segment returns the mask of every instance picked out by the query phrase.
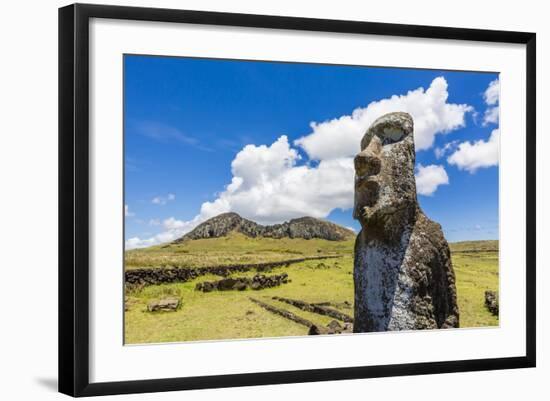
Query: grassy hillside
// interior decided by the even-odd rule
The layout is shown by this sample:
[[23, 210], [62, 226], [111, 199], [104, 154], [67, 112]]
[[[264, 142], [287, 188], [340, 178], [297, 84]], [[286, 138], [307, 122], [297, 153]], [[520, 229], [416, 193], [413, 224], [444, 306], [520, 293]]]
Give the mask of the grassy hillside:
[[296, 239], [284, 238], [280, 239], [264, 238], [251, 238], [241, 234], [234, 233], [225, 237], [187, 241], [179, 244], [169, 244], [127, 251], [125, 257], [126, 270], [138, 267], [196, 267], [269, 262], [308, 257], [327, 256], [343, 254], [349, 254], [353, 249], [354, 240], [342, 241], [330, 241], [319, 239]]
[[[330, 303], [331, 307], [353, 317], [353, 241], [340, 242], [320, 240], [249, 238], [238, 234], [223, 238], [196, 240], [176, 245], [154, 247], [143, 250], [133, 250], [126, 253], [127, 268], [132, 269], [140, 267], [192, 267], [267, 262], [321, 256], [342, 256], [334, 259], [306, 261], [276, 268], [267, 274], [288, 273], [291, 282], [277, 287], [259, 290], [199, 292], [194, 289], [198, 282], [220, 280], [219, 276], [202, 276], [188, 282], [146, 286], [128, 290], [126, 295], [125, 334], [126, 343], [141, 343], [305, 335], [309, 331], [306, 327], [269, 312], [249, 300], [252, 297], [286, 310], [317, 324], [327, 325], [333, 318], [302, 310], [272, 299], [273, 296], [302, 300], [311, 303]], [[498, 325], [498, 319], [490, 314], [484, 307], [484, 290], [490, 289], [498, 290], [498, 241], [477, 241], [451, 244], [452, 257], [457, 279], [458, 298], [461, 315], [461, 327], [491, 326]], [[171, 296], [182, 298], [182, 307], [175, 312], [150, 313], [146, 311], [148, 302]], [[232, 274], [236, 277], [253, 276], [256, 271]]]
[[498, 318], [490, 314], [484, 306], [484, 290], [499, 290], [499, 264], [498, 241], [468, 241], [450, 244], [452, 259], [457, 281], [457, 291], [460, 314], [461, 327], [498, 326]]

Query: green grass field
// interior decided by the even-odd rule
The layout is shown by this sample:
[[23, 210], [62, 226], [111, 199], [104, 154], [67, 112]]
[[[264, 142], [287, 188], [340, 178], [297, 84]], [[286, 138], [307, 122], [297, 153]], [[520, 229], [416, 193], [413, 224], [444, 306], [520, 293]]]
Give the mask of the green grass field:
[[[273, 300], [273, 296], [302, 300], [311, 303], [330, 302], [334, 308], [353, 317], [353, 240], [341, 242], [318, 240], [286, 239], [253, 239], [237, 234], [228, 237], [191, 241], [176, 245], [151, 247], [143, 250], [133, 250], [126, 253], [127, 270], [142, 267], [176, 267], [183, 268], [277, 261], [318, 256], [341, 256], [333, 259], [305, 261], [273, 269], [269, 274], [288, 273], [291, 282], [277, 287], [259, 290], [199, 292], [194, 290], [197, 282], [220, 280], [219, 276], [205, 275], [188, 282], [146, 286], [130, 289], [126, 292], [125, 339], [126, 344], [225, 339], [307, 335], [308, 328], [269, 312], [249, 300], [249, 296], [277, 306], [318, 324], [327, 325], [333, 318], [301, 310], [293, 306]], [[456, 275], [461, 327], [498, 326], [498, 319], [490, 314], [484, 307], [484, 291], [488, 289], [498, 290], [498, 241], [476, 241], [451, 244], [452, 257]], [[147, 303], [167, 297], [179, 297], [183, 305], [175, 312], [147, 312]], [[253, 276], [256, 271], [232, 274], [236, 277]]]
[[458, 301], [460, 313], [460, 327], [498, 326], [498, 318], [489, 313], [484, 306], [484, 290], [499, 290], [499, 284], [498, 241], [469, 241], [450, 244], [453, 264], [456, 276]]
[[353, 248], [354, 240], [344, 241], [329, 241], [317, 239], [308, 240], [284, 238], [280, 239], [264, 238], [252, 238], [235, 233], [226, 237], [188, 241], [180, 244], [172, 244], [155, 246], [147, 248], [127, 251], [125, 255], [125, 261], [126, 269], [142, 267], [180, 267], [180, 268], [268, 262], [315, 256], [348, 254]]

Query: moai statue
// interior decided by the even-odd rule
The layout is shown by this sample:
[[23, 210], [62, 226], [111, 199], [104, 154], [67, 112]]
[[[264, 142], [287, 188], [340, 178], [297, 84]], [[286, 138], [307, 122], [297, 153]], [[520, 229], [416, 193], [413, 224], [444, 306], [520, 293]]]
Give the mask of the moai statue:
[[455, 276], [451, 260], [449, 247], [439, 224], [432, 221], [425, 215], [418, 204], [414, 172], [415, 154], [412, 117], [406, 113], [399, 112], [387, 114], [377, 119], [368, 129], [361, 142], [361, 151], [355, 158], [355, 197], [354, 218], [360, 221], [362, 228], [356, 239], [354, 269], [355, 305], [354, 332], [364, 332], [448, 328], [459, 327], [459, 314], [456, 295]]

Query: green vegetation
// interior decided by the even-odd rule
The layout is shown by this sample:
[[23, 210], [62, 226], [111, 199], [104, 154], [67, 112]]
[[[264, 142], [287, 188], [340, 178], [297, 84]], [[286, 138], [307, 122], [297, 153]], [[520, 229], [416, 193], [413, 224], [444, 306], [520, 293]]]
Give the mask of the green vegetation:
[[492, 315], [484, 306], [484, 290], [499, 290], [498, 241], [468, 241], [450, 244], [454, 270], [456, 275], [458, 301], [460, 313], [460, 327], [499, 326], [498, 317]]
[[498, 254], [498, 249], [499, 245], [498, 240], [487, 240], [485, 241], [466, 241], [451, 243], [450, 247], [453, 254], [460, 253], [472, 253], [485, 252], [494, 253]]
[[[219, 276], [205, 275], [188, 282], [146, 286], [129, 290], [126, 295], [125, 332], [125, 343], [146, 343], [307, 335], [308, 328], [269, 312], [249, 300], [253, 297], [292, 312], [315, 323], [327, 325], [333, 318], [303, 311], [293, 306], [271, 299], [275, 296], [301, 300], [311, 303], [330, 302], [332, 307], [353, 317], [353, 241], [340, 242], [320, 240], [250, 238], [236, 234], [221, 238], [189, 241], [183, 244], [153, 247], [143, 250], [133, 250], [126, 253], [127, 268], [174, 266], [181, 268], [276, 261], [316, 256], [337, 255], [342, 257], [331, 259], [306, 261], [276, 268], [266, 274], [288, 273], [291, 282], [277, 287], [259, 290], [199, 292], [194, 289], [198, 282], [220, 280]], [[478, 241], [451, 244], [452, 257], [456, 275], [461, 327], [498, 326], [498, 319], [490, 314], [484, 307], [484, 290], [489, 289], [498, 290], [498, 241]], [[146, 312], [148, 302], [171, 296], [182, 298], [182, 306], [177, 312]], [[255, 271], [236, 273], [232, 277], [253, 276]]]
[[126, 269], [142, 267], [192, 267], [215, 266], [269, 262], [310, 257], [347, 254], [353, 249], [354, 240], [342, 241], [330, 241], [319, 239], [297, 239], [283, 238], [279, 239], [265, 238], [251, 238], [235, 232], [225, 237], [193, 240], [177, 244], [168, 244], [127, 251], [125, 257]]

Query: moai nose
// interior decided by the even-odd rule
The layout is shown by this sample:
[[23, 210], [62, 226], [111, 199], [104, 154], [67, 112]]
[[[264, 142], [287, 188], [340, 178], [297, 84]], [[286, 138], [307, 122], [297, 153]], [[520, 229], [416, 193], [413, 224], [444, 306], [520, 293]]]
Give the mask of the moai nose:
[[355, 169], [357, 176], [370, 176], [379, 174], [381, 167], [381, 159], [375, 155], [369, 150], [364, 150], [357, 155], [354, 160]]

